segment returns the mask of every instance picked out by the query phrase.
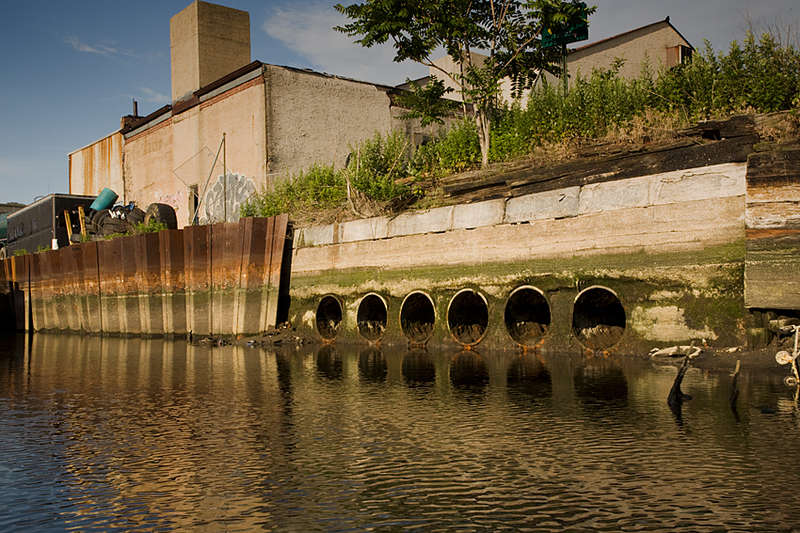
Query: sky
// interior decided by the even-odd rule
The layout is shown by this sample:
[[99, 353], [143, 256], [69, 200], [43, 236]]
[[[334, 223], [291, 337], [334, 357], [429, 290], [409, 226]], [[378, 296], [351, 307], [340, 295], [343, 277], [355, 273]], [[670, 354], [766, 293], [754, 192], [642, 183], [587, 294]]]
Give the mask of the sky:
[[[36, 197], [53, 192], [68, 192], [68, 154], [119, 129], [119, 117], [132, 112], [132, 98], [139, 102], [139, 115], [145, 115], [170, 102], [169, 18], [191, 2], [183, 0], [0, 0], [0, 129], [0, 202], [32, 202]], [[315, 0], [218, 0], [221, 4], [250, 12], [252, 60], [305, 68], [391, 85], [426, 75], [428, 69], [412, 63], [395, 64], [391, 47], [363, 49], [350, 38], [330, 28], [345, 21], [332, 7], [335, 2]], [[731, 40], [741, 40], [749, 25], [759, 30], [770, 27], [797, 32], [800, 28], [800, 7], [795, 0], [594, 0], [598, 12], [590, 18], [590, 42], [669, 17], [674, 26], [698, 49], [707, 38], [716, 49], [727, 49]]]

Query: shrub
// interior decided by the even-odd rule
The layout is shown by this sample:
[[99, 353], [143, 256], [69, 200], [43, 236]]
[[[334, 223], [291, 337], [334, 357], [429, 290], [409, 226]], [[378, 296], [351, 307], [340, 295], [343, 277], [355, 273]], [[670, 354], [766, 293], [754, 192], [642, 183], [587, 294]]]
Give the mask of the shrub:
[[385, 137], [378, 133], [372, 139], [364, 141], [355, 147], [351, 147], [351, 156], [346, 171], [353, 187], [372, 200], [383, 201], [388, 201], [407, 196], [411, 192], [407, 186], [396, 181], [407, 176], [408, 155], [410, 150], [410, 141], [402, 132], [394, 131]]
[[437, 175], [467, 170], [479, 166], [481, 158], [479, 140], [476, 126], [473, 121], [465, 119], [457, 123], [450, 129], [435, 139], [417, 149], [410, 165], [412, 173], [425, 173]]
[[140, 222], [135, 225], [132, 233], [135, 234], [156, 233], [163, 230], [167, 229], [166, 223], [156, 220], [150, 220], [148, 223]]
[[267, 217], [289, 212], [300, 209], [317, 207], [322, 208], [328, 208], [335, 207], [341, 204], [346, 196], [344, 180], [340, 172], [335, 171], [333, 166], [315, 165], [306, 171], [302, 171], [295, 176], [279, 182], [275, 185], [272, 191], [263, 191], [252, 196], [241, 207], [240, 212], [241, 216], [262, 216]]

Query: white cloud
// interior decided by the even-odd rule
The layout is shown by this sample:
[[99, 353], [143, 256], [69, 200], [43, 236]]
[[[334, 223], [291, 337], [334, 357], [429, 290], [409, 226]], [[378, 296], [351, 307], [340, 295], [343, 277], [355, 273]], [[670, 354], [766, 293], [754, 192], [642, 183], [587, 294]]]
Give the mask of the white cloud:
[[334, 26], [345, 24], [348, 19], [339, 13], [327, 3], [317, 3], [276, 7], [262, 25], [262, 29], [271, 37], [280, 41], [298, 54], [306, 58], [315, 68], [329, 73], [377, 83], [393, 84], [402, 83], [407, 77], [415, 78], [427, 75], [427, 68], [412, 62], [394, 63], [394, 50], [389, 44], [367, 48], [353, 42], [354, 38], [333, 30]]
[[139, 97], [143, 102], [159, 104], [164, 104], [168, 103], [172, 100], [169, 96], [159, 92], [147, 87], [140, 88], [142, 96]]
[[83, 42], [76, 36], [70, 36], [65, 39], [65, 43], [69, 44], [76, 51], [84, 53], [88, 53], [106, 56], [120, 55], [125, 56], [134, 56], [135, 54], [128, 50], [123, 50], [113, 46], [101, 43], [92, 45]]

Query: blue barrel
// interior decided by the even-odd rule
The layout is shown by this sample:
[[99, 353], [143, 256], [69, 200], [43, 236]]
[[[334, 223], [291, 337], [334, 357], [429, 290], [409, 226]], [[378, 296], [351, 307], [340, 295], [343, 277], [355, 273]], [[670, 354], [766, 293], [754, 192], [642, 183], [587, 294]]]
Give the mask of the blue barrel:
[[118, 195], [112, 190], [108, 188], [104, 188], [101, 192], [96, 198], [90, 206], [90, 209], [97, 211], [103, 210], [111, 207], [117, 199]]

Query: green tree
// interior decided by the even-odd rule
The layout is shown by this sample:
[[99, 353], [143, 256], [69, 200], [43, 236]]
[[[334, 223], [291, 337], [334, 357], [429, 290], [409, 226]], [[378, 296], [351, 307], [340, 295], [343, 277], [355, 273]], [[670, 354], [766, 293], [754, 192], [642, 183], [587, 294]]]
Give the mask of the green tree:
[[[413, 60], [439, 71], [443, 76], [452, 80], [471, 109], [478, 131], [483, 167], [488, 164], [490, 147], [492, 114], [497, 105], [500, 81], [508, 76], [516, 93], [531, 87], [542, 72], [559, 73], [559, 51], [557, 47], [543, 48], [541, 42], [543, 28], [568, 27], [584, 19], [595, 10], [575, 0], [366, 0], [349, 5], [336, 4], [336, 9], [352, 21], [335, 29], [357, 38], [356, 42], [366, 47], [391, 42], [395, 49], [395, 61]], [[442, 48], [459, 68], [457, 73], [447, 72], [432, 61], [431, 54]], [[483, 61], [473, 54], [478, 51], [487, 56]]]

